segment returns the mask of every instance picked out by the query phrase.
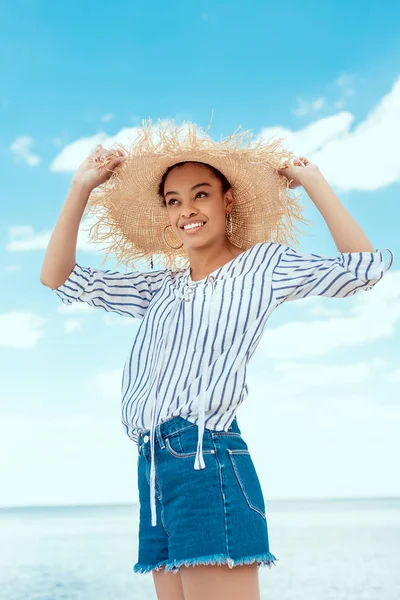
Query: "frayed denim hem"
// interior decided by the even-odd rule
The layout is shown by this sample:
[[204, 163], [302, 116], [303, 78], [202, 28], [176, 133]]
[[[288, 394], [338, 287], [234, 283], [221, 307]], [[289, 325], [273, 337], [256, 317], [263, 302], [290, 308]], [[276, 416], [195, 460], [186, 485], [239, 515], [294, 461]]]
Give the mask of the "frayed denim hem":
[[222, 554], [218, 554], [209, 556], [205, 556], [192, 559], [174, 560], [170, 562], [163, 561], [154, 565], [145, 565], [138, 563], [133, 566], [133, 571], [137, 573], [146, 573], [152, 570], [160, 570], [164, 568], [166, 572], [171, 572], [178, 573], [181, 566], [212, 565], [216, 564], [221, 565], [227, 564], [231, 568], [245, 564], [251, 564], [257, 561], [258, 567], [265, 566], [272, 567], [278, 559], [272, 553], [265, 553], [258, 555], [237, 559], [233, 559], [226, 555]]
[[133, 567], [133, 571], [136, 573], [147, 573], [151, 571], [152, 570], [157, 570], [157, 571], [166, 566], [167, 562], [166, 561], [162, 561], [154, 565], [146, 565], [138, 563], [136, 563]]
[[231, 568], [239, 565], [257, 563], [258, 567], [265, 566], [272, 567], [278, 559], [272, 553], [263, 553], [265, 554], [256, 555], [249, 557], [233, 559], [226, 555], [222, 554], [218, 554], [209, 556], [205, 556], [192, 559], [176, 560], [166, 564], [165, 572], [173, 571], [178, 572], [181, 566], [212, 565], [216, 564], [221, 565], [227, 564]]

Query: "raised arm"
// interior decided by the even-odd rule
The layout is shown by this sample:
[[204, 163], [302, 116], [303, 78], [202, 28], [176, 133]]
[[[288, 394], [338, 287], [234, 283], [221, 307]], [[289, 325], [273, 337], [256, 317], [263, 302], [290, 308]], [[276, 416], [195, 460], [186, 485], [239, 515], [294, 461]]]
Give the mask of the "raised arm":
[[303, 253], [288, 246], [281, 246], [281, 252], [272, 277], [272, 287], [277, 302], [281, 303], [311, 296], [347, 297], [361, 290], [368, 291], [381, 280], [384, 274], [393, 265], [394, 255], [390, 248], [385, 248], [390, 254], [389, 265], [385, 264], [383, 251], [374, 247], [360, 226], [340, 201], [316, 165], [312, 164], [304, 157], [300, 157], [293, 165], [280, 170], [291, 182], [290, 187], [303, 187], [322, 215], [330, 231], [339, 253], [337, 256], [332, 257], [311, 253]]
[[73, 182], [51, 236], [43, 261], [40, 276], [40, 280], [42, 284], [53, 289], [57, 288], [67, 280], [71, 273], [76, 263], [76, 247], [79, 227], [90, 193], [90, 189], [81, 185]]
[[[123, 274], [117, 271], [101, 270], [76, 264], [76, 247], [79, 225], [92, 189], [107, 179], [112, 173], [112, 169], [121, 161], [121, 157], [110, 162], [108, 168], [95, 166], [96, 162], [88, 157], [75, 174], [66, 200], [51, 237], [44, 259], [40, 276], [41, 283], [52, 289], [66, 305], [76, 302], [85, 302], [92, 307], [114, 312], [124, 316], [143, 317], [153, 296], [160, 288], [167, 270], [146, 272], [135, 271]], [[115, 151], [106, 151], [100, 145], [93, 155], [115, 155]]]
[[[76, 263], [76, 248], [79, 226], [87, 203], [92, 190], [111, 177], [113, 169], [125, 159], [121, 151], [111, 150], [106, 150], [99, 144], [93, 153], [88, 156], [80, 166], [72, 178], [72, 184], [52, 234], [42, 265], [40, 276], [41, 283], [53, 289], [58, 287], [67, 280]], [[98, 166], [100, 157], [114, 157], [107, 166]]]

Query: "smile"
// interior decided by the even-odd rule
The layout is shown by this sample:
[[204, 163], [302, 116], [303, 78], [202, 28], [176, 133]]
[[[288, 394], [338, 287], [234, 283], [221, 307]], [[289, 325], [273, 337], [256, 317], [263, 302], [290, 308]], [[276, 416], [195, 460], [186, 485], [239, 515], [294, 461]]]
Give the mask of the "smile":
[[203, 225], [197, 225], [193, 226], [193, 225], [186, 227], [188, 228], [183, 227], [183, 230], [186, 232], [190, 233], [195, 232], [204, 227], [205, 224], [201, 224]]

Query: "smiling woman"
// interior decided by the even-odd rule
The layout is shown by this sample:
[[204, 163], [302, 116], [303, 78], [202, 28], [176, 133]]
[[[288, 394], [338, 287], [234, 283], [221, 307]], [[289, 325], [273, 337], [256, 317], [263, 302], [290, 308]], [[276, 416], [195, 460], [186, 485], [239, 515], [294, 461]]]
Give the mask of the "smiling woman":
[[159, 186], [159, 193], [162, 198], [162, 206], [166, 209], [172, 230], [187, 248], [191, 266], [191, 276], [193, 280], [200, 279], [242, 252], [227, 237], [234, 197], [233, 192], [230, 184], [226, 177], [218, 170], [205, 163], [187, 161], [175, 164], [168, 168], [164, 174]]
[[[60, 282], [54, 290], [66, 304], [83, 301], [99, 309], [142, 320], [123, 370], [121, 408], [127, 435], [138, 447], [137, 473], [140, 503], [138, 559], [133, 571], [140, 573], [153, 572], [159, 598], [183, 597], [187, 600], [231, 600], [241, 598], [259, 600], [257, 566], [273, 566], [277, 558], [270, 552], [266, 505], [251, 454], [238, 425], [236, 413], [248, 394], [247, 365], [262, 338], [269, 317], [281, 303], [313, 296], [344, 298], [374, 288], [387, 269], [381, 250], [344, 252], [333, 257], [299, 252], [288, 245], [294, 218], [303, 212], [288, 191], [289, 181], [277, 169], [284, 155], [273, 143], [257, 144], [254, 149], [242, 148], [238, 137], [219, 144], [196, 136], [190, 128], [186, 144], [178, 130], [161, 131], [161, 146], [152, 147], [153, 132], [145, 130], [138, 144], [99, 191], [91, 195], [93, 208], [101, 208], [98, 228], [93, 231], [103, 243], [107, 238], [120, 259], [159, 253], [176, 262], [183, 257], [189, 260], [186, 268], [174, 264], [158, 270], [121, 273], [73, 264], [78, 223], [88, 197], [86, 188], [78, 185], [63, 210], [46, 255], [46, 284]], [[284, 171], [297, 184], [308, 170], [310, 190], [323, 204], [324, 190], [314, 168], [298, 160]], [[168, 227], [178, 242], [171, 244], [163, 235]], [[168, 572], [180, 573], [181, 578], [173, 587]], [[348, 235], [352, 244], [357, 236]]]

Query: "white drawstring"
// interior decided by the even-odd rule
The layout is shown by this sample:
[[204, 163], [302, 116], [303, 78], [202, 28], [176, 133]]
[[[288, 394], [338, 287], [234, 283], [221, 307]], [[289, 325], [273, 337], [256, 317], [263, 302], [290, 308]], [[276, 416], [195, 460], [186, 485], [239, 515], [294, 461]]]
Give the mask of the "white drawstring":
[[[152, 526], [156, 526], [157, 522], [156, 511], [155, 484], [155, 431], [157, 426], [156, 422], [156, 418], [158, 403], [158, 385], [161, 374], [161, 370], [159, 371], [155, 388], [155, 399], [152, 408], [152, 413], [150, 435], [151, 462], [150, 475], [150, 494], [151, 516], [151, 522]], [[171, 323], [167, 323], [164, 329], [167, 336], [169, 331], [173, 328], [173, 320], [178, 317], [179, 311], [172, 307], [171, 314], [172, 314]], [[162, 341], [163, 345], [162, 355], [160, 365], [164, 365], [165, 354], [167, 343], [164, 343], [164, 337]], [[178, 296], [177, 301], [179, 302], [182, 296]]]
[[[210, 329], [210, 315], [211, 317], [213, 303], [212, 298], [208, 301], [207, 322], [206, 333], [208, 329], [206, 347], [204, 351], [204, 365], [202, 375], [202, 389], [198, 404], [198, 440], [196, 456], [194, 466], [194, 470], [200, 470], [205, 468], [205, 464], [202, 451], [205, 423], [205, 408], [206, 398], [207, 376], [209, 355], [208, 346], [211, 347], [212, 337]], [[207, 284], [210, 280], [212, 285], [211, 288], [213, 294], [214, 291], [214, 284], [215, 278], [211, 275], [207, 280]]]
[[[211, 331], [209, 330], [210, 316], [212, 312], [212, 300], [206, 301], [207, 311], [207, 345], [204, 351], [204, 357], [205, 363], [202, 378], [203, 385], [198, 404], [198, 441], [194, 469], [198, 470], [206, 468], [203, 456], [202, 447], [205, 425], [205, 407], [206, 397], [207, 375], [209, 354], [208, 347], [211, 343]], [[161, 369], [157, 379], [155, 391], [155, 399], [153, 403], [150, 434], [151, 462], [150, 475], [150, 490], [151, 522], [152, 526], [156, 526], [157, 522], [156, 509], [155, 484], [155, 443], [156, 419], [158, 403], [158, 382], [161, 375]], [[168, 333], [174, 329], [173, 324], [174, 319], [177, 319], [180, 311], [173, 308], [171, 322], [167, 324], [163, 329]], [[181, 301], [185, 291], [192, 292], [195, 286], [190, 287], [186, 280], [179, 296], [176, 300]], [[212, 282], [212, 293], [214, 290], [214, 276], [208, 276], [205, 283]], [[167, 344], [164, 344], [162, 358], [160, 364], [164, 366], [164, 360]], [[185, 290], [188, 285], [189, 289]]]
[[156, 399], [153, 404], [152, 411], [152, 421], [150, 433], [151, 458], [150, 481], [150, 493], [151, 511], [151, 515], [152, 525], [156, 526], [156, 514], [155, 491], [155, 463], [154, 459], [155, 449], [155, 426], [154, 428], [156, 410], [157, 402], [157, 394]]

